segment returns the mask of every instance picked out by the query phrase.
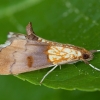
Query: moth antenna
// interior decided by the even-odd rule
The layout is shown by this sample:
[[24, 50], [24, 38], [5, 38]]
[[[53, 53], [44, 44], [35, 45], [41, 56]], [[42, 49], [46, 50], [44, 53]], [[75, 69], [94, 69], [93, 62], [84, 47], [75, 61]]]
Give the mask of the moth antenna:
[[89, 66], [98, 71], [100, 71], [100, 69], [96, 67], [91, 64], [89, 64]]
[[97, 52], [100, 52], [100, 50], [97, 50]]
[[94, 69], [98, 71], [100, 71], [100, 69], [94, 66], [87, 61], [85, 60], [83, 60], [84, 62]]
[[100, 50], [90, 50], [91, 53], [100, 52]]
[[45, 74], [40, 82], [40, 84], [43, 82], [47, 75], [51, 73], [58, 65], [55, 65], [52, 69]]

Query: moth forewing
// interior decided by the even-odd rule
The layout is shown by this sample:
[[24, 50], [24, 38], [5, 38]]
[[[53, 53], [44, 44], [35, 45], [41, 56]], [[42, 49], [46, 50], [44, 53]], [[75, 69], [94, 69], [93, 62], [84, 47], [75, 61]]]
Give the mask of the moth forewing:
[[83, 61], [96, 70], [100, 71], [100, 69], [99, 69], [95, 67], [87, 61], [89, 61], [93, 59], [93, 53], [98, 52], [100, 51], [100, 50], [93, 50], [89, 51], [83, 48], [68, 44], [64, 44], [50, 41], [43, 39], [40, 37], [36, 36], [32, 28], [32, 24], [30, 23], [29, 23], [26, 28], [27, 35], [21, 34], [15, 34], [12, 32], [9, 33], [7, 42], [5, 44], [1, 45], [0, 46], [0, 74], [6, 75], [11, 74], [18, 74], [28, 72], [45, 68], [54, 66], [50, 71], [46, 73], [40, 82], [41, 83], [42, 83], [46, 76], [55, 69], [58, 65], [67, 64], [71, 64], [75, 63], [79, 61]]

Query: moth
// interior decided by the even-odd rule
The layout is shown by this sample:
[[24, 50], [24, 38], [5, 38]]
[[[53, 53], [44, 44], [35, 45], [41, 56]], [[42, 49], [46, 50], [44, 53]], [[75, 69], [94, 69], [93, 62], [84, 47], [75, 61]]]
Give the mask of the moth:
[[40, 82], [41, 83], [42, 83], [46, 76], [55, 69], [58, 65], [67, 64], [71, 64], [75, 63], [79, 61], [83, 61], [84, 62], [96, 70], [100, 71], [100, 69], [97, 68], [88, 62], [89, 61], [93, 59], [93, 53], [98, 52], [100, 51], [100, 50], [91, 50], [89, 51], [83, 48], [79, 47], [69, 44], [65, 44], [49, 41], [44, 39], [40, 37], [35, 34], [32, 28], [32, 24], [30, 21], [29, 23], [26, 27], [26, 29], [27, 35], [21, 34], [16, 34], [12, 32], [11, 31], [8, 35], [8, 39], [5, 43], [5, 44], [0, 45], [0, 74], [3, 75], [7, 75], [11, 74], [18, 75], [18, 74], [28, 72], [45, 68], [52, 67], [53, 67], [52, 69], [45, 74]]

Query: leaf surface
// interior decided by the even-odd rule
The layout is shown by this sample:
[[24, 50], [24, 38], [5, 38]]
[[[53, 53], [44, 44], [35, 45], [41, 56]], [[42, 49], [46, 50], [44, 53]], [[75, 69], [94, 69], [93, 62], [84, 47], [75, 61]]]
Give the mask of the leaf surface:
[[[1, 9], [2, 13], [0, 13], [1, 32], [0, 38], [0, 42], [2, 43], [6, 40], [6, 36], [9, 31], [12, 31], [20, 33], [26, 33], [25, 30], [26, 25], [31, 21], [33, 23], [33, 27], [36, 34], [41, 37], [50, 40], [62, 43], [67, 43], [75, 45], [81, 47], [83, 47], [89, 50], [96, 49], [100, 49], [100, 2], [99, 0], [95, 1], [93, 0], [87, 0], [87, 2], [83, 0], [58, 0], [60, 1], [54, 0], [21, 0], [20, 2], [16, 2], [16, 5], [13, 5], [13, 1], [11, 5], [12, 6], [5, 5], [6, 7], [5, 8], [1, 6]], [[72, 90], [76, 89], [84, 91], [91, 91], [100, 90], [100, 72], [97, 71], [93, 69], [87, 65], [83, 62], [77, 62], [79, 63], [69, 65], [67, 64], [62, 66], [61, 71], [59, 67], [54, 70], [53, 72], [48, 75], [42, 84], [48, 87], [54, 88], [57, 89], [62, 88], [60, 89]], [[23, 79], [21, 80], [26, 80], [34, 84], [39, 85], [39, 83], [42, 78], [51, 68], [45, 68], [47, 69], [43, 69], [31, 72], [21, 74], [16, 77]], [[94, 58], [90, 63], [99, 68], [100, 68], [100, 53], [95, 53]]]

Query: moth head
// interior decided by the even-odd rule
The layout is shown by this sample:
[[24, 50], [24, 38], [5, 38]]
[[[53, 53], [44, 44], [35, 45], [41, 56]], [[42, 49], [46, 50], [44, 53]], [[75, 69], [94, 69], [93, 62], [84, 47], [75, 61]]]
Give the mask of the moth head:
[[89, 61], [93, 59], [93, 54], [96, 52], [100, 52], [100, 50], [91, 50], [89, 51], [85, 50], [82, 54], [82, 61], [83, 61], [87, 64], [94, 69], [98, 71], [100, 71], [100, 69], [94, 66], [87, 61]]
[[87, 52], [83, 52], [82, 55], [82, 59], [88, 61], [89, 61], [93, 59], [93, 52], [89, 51], [85, 51]]

